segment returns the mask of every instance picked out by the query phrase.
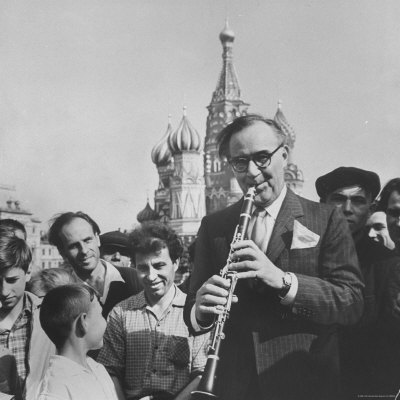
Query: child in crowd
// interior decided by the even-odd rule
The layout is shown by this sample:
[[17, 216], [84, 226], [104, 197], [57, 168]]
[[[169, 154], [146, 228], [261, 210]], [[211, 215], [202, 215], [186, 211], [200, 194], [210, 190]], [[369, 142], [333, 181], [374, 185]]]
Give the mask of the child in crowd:
[[42, 330], [39, 320], [39, 314], [40, 300], [34, 295], [25, 291], [25, 287], [30, 277], [30, 265], [32, 258], [31, 252], [26, 242], [4, 226], [0, 225], [0, 348], [1, 352], [0, 369], [2, 377], [0, 392], [14, 395], [18, 400], [21, 396], [28, 400], [33, 399], [36, 392], [38, 383], [43, 376], [50, 356], [55, 353], [55, 348]]
[[49, 291], [43, 300], [40, 313], [40, 321], [44, 330], [56, 347], [58, 353], [50, 358], [49, 367], [40, 385], [37, 400], [117, 400], [117, 396], [113, 382], [104, 367], [86, 355], [88, 351], [98, 349], [103, 346], [103, 335], [106, 328], [106, 322], [102, 315], [102, 309], [95, 290], [89, 286], [82, 284], [71, 284], [57, 287]]
[[30, 280], [27, 285], [27, 289], [26, 290], [32, 293], [41, 298], [45, 296], [50, 290], [58, 286], [74, 283], [76, 283], [80, 280], [76, 276], [76, 275], [63, 268], [51, 268], [47, 269], [43, 269], [33, 274]]

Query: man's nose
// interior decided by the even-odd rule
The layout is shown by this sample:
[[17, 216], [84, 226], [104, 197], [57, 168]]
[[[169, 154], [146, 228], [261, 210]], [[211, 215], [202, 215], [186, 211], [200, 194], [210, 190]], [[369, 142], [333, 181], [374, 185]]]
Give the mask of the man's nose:
[[377, 236], [377, 231], [376, 233], [375, 229], [371, 228], [369, 231], [368, 236], [372, 238], [378, 237]]
[[153, 281], [157, 278], [157, 274], [155, 269], [154, 268], [150, 266], [147, 271], [147, 278], [149, 281]]
[[343, 204], [343, 212], [346, 214], [352, 213], [352, 204], [350, 199], [347, 199]]
[[3, 297], [7, 297], [10, 292], [9, 286], [5, 283], [1, 284], [0, 285], [0, 295]]
[[80, 252], [83, 254], [87, 254], [88, 250], [88, 245], [86, 243], [82, 243], [80, 247]]
[[247, 171], [247, 174], [254, 177], [259, 175], [261, 171], [260, 170], [254, 162], [253, 160], [249, 160]]
[[119, 261], [121, 260], [121, 256], [119, 252], [118, 251], [114, 253], [112, 259], [114, 261]]

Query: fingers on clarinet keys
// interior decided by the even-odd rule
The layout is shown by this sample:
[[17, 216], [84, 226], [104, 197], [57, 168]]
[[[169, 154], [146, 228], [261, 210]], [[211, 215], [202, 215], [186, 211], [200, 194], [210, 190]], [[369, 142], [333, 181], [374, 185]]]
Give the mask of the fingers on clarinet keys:
[[224, 311], [224, 306], [220, 305], [217, 305], [213, 308], [215, 308], [215, 313], [218, 314], [222, 314]]

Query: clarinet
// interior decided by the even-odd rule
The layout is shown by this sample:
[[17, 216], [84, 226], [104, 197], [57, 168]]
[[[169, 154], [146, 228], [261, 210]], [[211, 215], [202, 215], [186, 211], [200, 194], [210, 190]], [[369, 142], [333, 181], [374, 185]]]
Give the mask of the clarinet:
[[204, 400], [213, 398], [217, 398], [215, 391], [215, 386], [216, 376], [219, 359], [220, 345], [225, 336], [224, 331], [224, 326], [226, 321], [229, 317], [229, 313], [231, 308], [232, 299], [237, 281], [237, 273], [234, 271], [229, 271], [229, 267], [232, 262], [232, 256], [233, 254], [232, 245], [245, 239], [246, 234], [250, 219], [255, 195], [255, 187], [250, 187], [245, 196], [241, 211], [238, 225], [236, 227], [230, 250], [226, 264], [220, 272], [222, 277], [230, 281], [230, 286], [226, 304], [222, 313], [218, 315], [212, 334], [212, 339], [208, 350], [207, 361], [202, 377], [196, 390], [191, 393], [191, 400]]

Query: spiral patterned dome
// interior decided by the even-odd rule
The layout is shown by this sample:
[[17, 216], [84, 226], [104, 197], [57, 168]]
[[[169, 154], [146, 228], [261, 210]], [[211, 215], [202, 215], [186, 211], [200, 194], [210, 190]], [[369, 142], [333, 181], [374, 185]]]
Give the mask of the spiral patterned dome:
[[166, 132], [160, 140], [154, 147], [151, 152], [151, 156], [153, 163], [159, 166], [168, 164], [172, 158], [172, 154], [168, 144], [168, 137], [172, 132], [172, 128], [170, 120], [170, 115], [169, 120]]
[[168, 140], [169, 147], [172, 153], [178, 153], [184, 151], [200, 151], [201, 147], [201, 138], [199, 134], [192, 125], [188, 119], [186, 115], [186, 107], [184, 107], [183, 116], [179, 126], [176, 131], [169, 135]]

